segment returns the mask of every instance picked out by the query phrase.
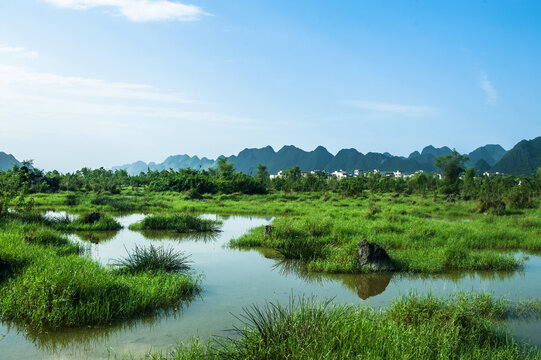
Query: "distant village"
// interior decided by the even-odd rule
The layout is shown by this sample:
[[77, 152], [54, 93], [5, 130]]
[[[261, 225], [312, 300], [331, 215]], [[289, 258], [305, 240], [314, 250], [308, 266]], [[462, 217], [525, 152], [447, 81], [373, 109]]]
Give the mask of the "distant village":
[[[364, 176], [369, 176], [369, 174], [380, 174], [381, 176], [399, 178], [410, 178], [425, 171], [419, 170], [413, 173], [406, 173], [402, 171], [398, 170], [394, 171], [383, 171], [376, 169], [372, 171], [353, 170], [353, 172], [349, 172], [342, 170], [331, 172], [317, 170], [309, 171], [301, 171], [301, 176], [306, 177], [310, 174], [317, 175], [322, 175], [328, 178], [336, 177], [339, 180], [345, 178]], [[284, 170], [280, 170], [277, 174], [273, 174], [269, 175], [269, 179], [281, 178], [285, 176]], [[486, 176], [508, 176], [508, 174], [497, 172], [493, 173], [485, 172], [481, 175]], [[442, 174], [437, 173], [433, 176], [442, 179]]]

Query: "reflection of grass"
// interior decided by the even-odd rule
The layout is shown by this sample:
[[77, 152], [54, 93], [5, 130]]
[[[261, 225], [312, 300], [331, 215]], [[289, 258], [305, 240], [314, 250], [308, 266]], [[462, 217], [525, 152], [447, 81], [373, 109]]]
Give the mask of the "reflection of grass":
[[238, 317], [244, 324], [236, 329], [237, 336], [222, 341], [203, 344], [196, 342], [190, 346], [180, 345], [170, 354], [150, 353], [149, 357], [163, 359], [323, 359], [331, 358], [342, 359], [356, 358], [375, 359], [537, 359], [541, 357], [537, 349], [518, 343], [498, 326], [498, 320], [541, 315], [541, 301], [514, 303], [497, 299], [487, 294], [474, 294], [460, 293], [441, 300], [431, 295], [419, 296], [412, 294], [394, 301], [388, 308], [377, 310], [372, 308], [343, 305], [332, 305], [328, 302], [320, 303], [310, 300], [291, 300], [288, 305], [269, 303], [262, 306], [250, 306]]
[[77, 236], [82, 240], [97, 244], [106, 242], [114, 238], [118, 233], [118, 231], [78, 231]]
[[85, 358], [87, 349], [102, 345], [109, 342], [117, 336], [126, 333], [138, 331], [144, 329], [150, 332], [160, 324], [163, 318], [167, 318], [180, 319], [184, 310], [189, 307], [190, 302], [184, 302], [182, 306], [165, 309], [158, 314], [151, 314], [133, 319], [118, 321], [99, 326], [89, 326], [76, 328], [62, 329], [47, 329], [48, 331], [32, 328], [20, 322], [8, 321], [4, 321], [3, 324], [7, 329], [8, 333], [12, 331], [20, 333], [39, 350], [47, 353], [56, 357], [60, 356], [59, 351], [70, 351], [71, 358]]
[[141, 234], [147, 239], [154, 240], [169, 240], [188, 241], [192, 241], [211, 242], [215, 241], [218, 237], [216, 232], [188, 233], [179, 233], [174, 230], [141, 230]]

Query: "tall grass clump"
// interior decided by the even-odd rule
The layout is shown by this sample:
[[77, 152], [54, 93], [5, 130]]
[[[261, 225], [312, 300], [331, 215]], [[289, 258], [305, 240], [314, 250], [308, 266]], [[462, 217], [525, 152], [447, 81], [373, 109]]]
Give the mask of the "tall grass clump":
[[169, 355], [157, 354], [152, 358], [171, 359], [420, 359], [541, 359], [538, 349], [518, 343], [501, 326], [500, 320], [537, 316], [541, 315], [541, 305], [539, 301], [519, 304], [497, 299], [487, 294], [475, 294], [459, 293], [444, 299], [437, 298], [431, 295], [423, 296], [412, 294], [397, 300], [387, 308], [378, 309], [348, 305], [334, 305], [329, 302], [319, 302], [312, 300], [290, 300], [289, 304], [269, 303], [246, 308], [238, 317], [243, 325], [235, 327], [236, 336], [204, 345], [196, 342], [191, 346], [180, 346]]
[[153, 215], [150, 215], [146, 217], [140, 222], [130, 225], [130, 229], [135, 230], [174, 230], [180, 233], [193, 232], [216, 232], [220, 230], [221, 222], [215, 220], [205, 219], [189, 214], [157, 214]]
[[4, 320], [12, 320], [24, 323], [39, 329], [100, 324], [110, 324], [111, 322], [135, 317], [176, 306], [190, 300], [200, 289], [200, 279], [190, 273], [167, 273], [162, 271], [146, 272], [123, 272], [104, 267], [95, 261], [66, 250], [77, 246], [70, 243], [64, 244], [67, 238], [39, 224], [25, 224], [15, 220], [8, 222], [0, 222], [0, 318]]
[[92, 230], [102, 231], [111, 230], [118, 230], [122, 229], [122, 225], [110, 215], [98, 212], [92, 212], [79, 215], [78, 217], [71, 221], [68, 217], [60, 218], [56, 218], [49, 221], [52, 227], [60, 230], [69, 231]]
[[134, 274], [147, 271], [160, 272], [183, 272], [189, 270], [191, 266], [190, 256], [181, 251], [177, 251], [171, 247], [157, 246], [151, 245], [143, 248], [136, 246], [132, 252], [124, 259], [115, 260], [114, 265], [118, 266], [122, 271]]

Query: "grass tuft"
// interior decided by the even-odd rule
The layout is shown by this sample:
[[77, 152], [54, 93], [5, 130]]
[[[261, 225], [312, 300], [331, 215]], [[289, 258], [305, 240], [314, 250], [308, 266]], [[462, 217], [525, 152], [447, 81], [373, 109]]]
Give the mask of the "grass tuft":
[[115, 260], [114, 265], [119, 267], [123, 271], [133, 274], [147, 271], [160, 272], [183, 272], [189, 270], [191, 267], [190, 255], [185, 255], [183, 251], [178, 251], [170, 247], [158, 246], [149, 245], [151, 246], [143, 248], [136, 246], [132, 253], [128, 253], [128, 256], [124, 259]]

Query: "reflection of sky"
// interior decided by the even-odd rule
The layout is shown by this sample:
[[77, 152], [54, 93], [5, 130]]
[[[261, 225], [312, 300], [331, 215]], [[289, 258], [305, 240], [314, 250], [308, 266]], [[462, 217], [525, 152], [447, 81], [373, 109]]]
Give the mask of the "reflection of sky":
[[[13, 329], [8, 332], [6, 325], [0, 326], [0, 334], [7, 335], [4, 339], [0, 338], [1, 347], [9, 351], [9, 357], [32, 359], [54, 357], [107, 357], [106, 349], [110, 347], [119, 352], [144, 353], [150, 349], [166, 349], [180, 340], [188, 341], [195, 334], [206, 340], [211, 334], [225, 335], [223, 330], [230, 329], [236, 321], [231, 314], [240, 314], [243, 307], [254, 303], [261, 304], [267, 301], [287, 302], [290, 296], [314, 295], [319, 299], [334, 298], [335, 303], [386, 305], [395, 298], [413, 291], [420, 293], [430, 292], [439, 295], [461, 290], [486, 291], [509, 298], [540, 296], [538, 285], [541, 279], [541, 257], [531, 255], [523, 272], [509, 273], [457, 273], [435, 276], [399, 274], [389, 275], [320, 275], [306, 273], [298, 263], [281, 261], [263, 256], [260, 252], [270, 257], [267, 251], [229, 249], [226, 245], [230, 239], [241, 235], [250, 228], [268, 223], [272, 218], [246, 217], [231, 216], [222, 218], [210, 215], [204, 217], [223, 220], [222, 231], [212, 240], [200, 240], [183, 237], [176, 239], [170, 233], [162, 240], [146, 240], [142, 233], [130, 231], [127, 226], [142, 219], [145, 215], [133, 214], [117, 218], [124, 227], [113, 237], [96, 244], [86, 242], [90, 256], [107, 265], [114, 259], [122, 258], [136, 246], [143, 246], [149, 243], [170, 246], [190, 254], [194, 271], [204, 276], [202, 294], [179, 312], [154, 318], [123, 323], [104, 329], [72, 329], [56, 333], [37, 336]], [[541, 344], [540, 322], [528, 322], [517, 322], [512, 325], [521, 337], [535, 336], [534, 341]]]

